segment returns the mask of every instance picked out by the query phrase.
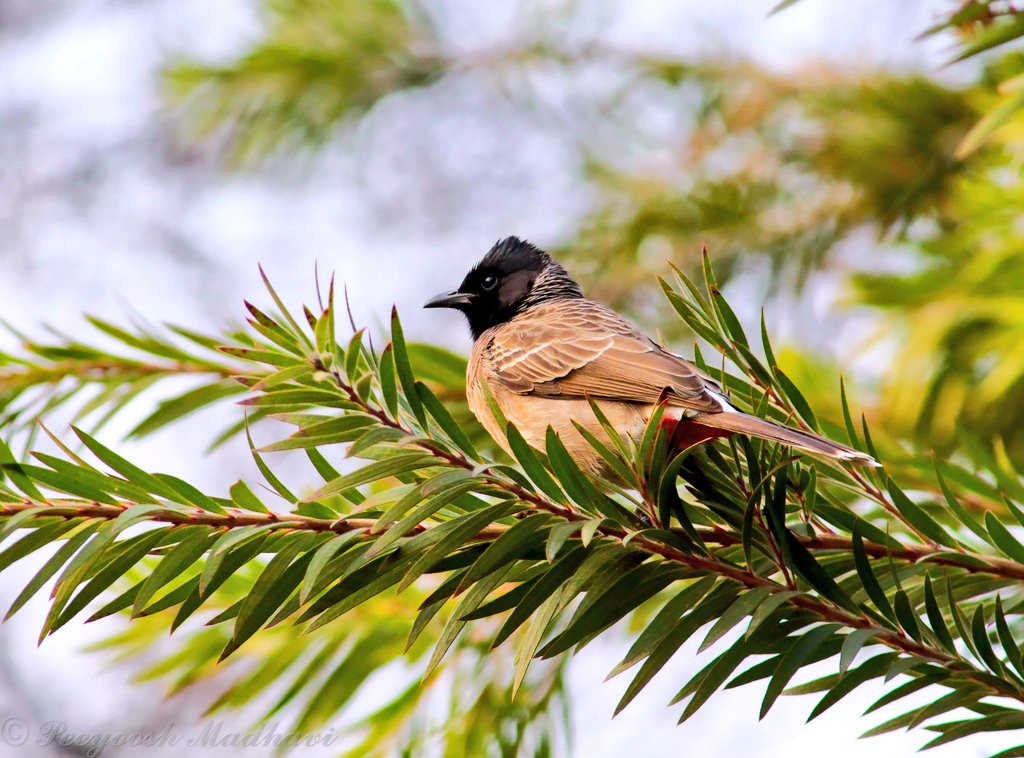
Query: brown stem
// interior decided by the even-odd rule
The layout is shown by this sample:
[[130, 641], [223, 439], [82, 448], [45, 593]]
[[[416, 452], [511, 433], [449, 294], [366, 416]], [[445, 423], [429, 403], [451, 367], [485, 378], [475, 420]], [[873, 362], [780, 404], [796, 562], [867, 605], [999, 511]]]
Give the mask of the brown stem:
[[[926, 561], [938, 565], [954, 567], [969, 573], [990, 574], [1017, 581], [1024, 581], [1024, 566], [1011, 560], [967, 552], [955, 553], [925, 545], [906, 545], [896, 548], [872, 542], [864, 541], [865, 553], [874, 558], [891, 558], [912, 563]], [[854, 549], [852, 539], [836, 535], [817, 535], [813, 537], [797, 536], [798, 540], [809, 550], [833, 550], [850, 552]], [[725, 546], [741, 544], [741, 537], [731, 532], [719, 529], [702, 528], [697, 530], [704, 541]], [[975, 565], [976, 561], [986, 565]]]
[[114, 358], [104, 358], [91, 360], [66, 360], [56, 361], [41, 366], [15, 367], [0, 371], [0, 390], [14, 388], [18, 389], [43, 384], [54, 384], [70, 375], [91, 380], [103, 380], [115, 375], [136, 378], [161, 374], [173, 375], [182, 374], [213, 374], [226, 378], [234, 373], [229, 367], [181, 361], [165, 364], [157, 364]]
[[[175, 525], [204, 525], [226, 529], [274, 524], [285, 529], [342, 534], [359, 530], [369, 531], [379, 522], [375, 519], [362, 518], [328, 519], [312, 517], [292, 513], [288, 514], [249, 512], [232, 509], [223, 514], [191, 508], [178, 510], [169, 508], [165, 511], [157, 511], [148, 516], [148, 520]], [[126, 509], [148, 503], [126, 503], [122, 505], [112, 505], [69, 499], [55, 499], [42, 502], [28, 500], [17, 502], [0, 502], [0, 518], [36, 508], [44, 508], [39, 517], [89, 518], [112, 520], [123, 514]], [[472, 540], [493, 540], [505, 532], [507, 527], [496, 524], [483, 528]], [[407, 534], [419, 534], [430, 528], [421, 524], [411, 528]], [[387, 531], [387, 526], [379, 532]]]

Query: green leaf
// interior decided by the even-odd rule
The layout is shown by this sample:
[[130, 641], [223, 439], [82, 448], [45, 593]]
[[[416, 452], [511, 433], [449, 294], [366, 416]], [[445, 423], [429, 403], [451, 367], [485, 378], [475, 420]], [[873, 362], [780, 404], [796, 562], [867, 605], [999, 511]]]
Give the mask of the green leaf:
[[912, 526], [930, 539], [938, 543], [955, 549], [959, 547], [959, 543], [942, 527], [930, 516], [907, 496], [889, 476], [886, 483], [888, 491], [896, 508]]
[[496, 504], [477, 512], [453, 519], [439, 526], [431, 528], [426, 534], [435, 541], [410, 566], [398, 587], [399, 592], [405, 589], [417, 578], [434, 564], [454, 550], [475, 537], [483, 528], [504, 518], [519, 510], [519, 505], [505, 502]]
[[51, 556], [19, 594], [12, 604], [4, 617], [5, 621], [9, 619], [69, 560], [100, 525], [99, 521], [85, 522], [80, 528], [68, 537], [63, 545]]
[[[161, 401], [155, 410], [130, 430], [126, 436], [130, 438], [141, 438], [217, 401], [240, 394], [245, 389], [233, 381], [224, 380], [203, 385], [175, 397]], [[304, 372], [308, 370], [305, 366], [299, 368]]]
[[1024, 674], [1024, 663], [1018, 643], [1014, 638], [1006, 618], [1002, 605], [1001, 597], [997, 594], [995, 605], [995, 617], [998, 637], [1008, 661], [1019, 673]]
[[46, 500], [41, 493], [25, 475], [22, 467], [14, 457], [9, 447], [0, 438], [0, 482], [4, 475], [10, 478], [14, 485], [30, 499], [38, 501]]
[[630, 683], [615, 709], [615, 715], [626, 707], [677, 651], [688, 638], [706, 623], [720, 615], [733, 601], [739, 589], [732, 583], [722, 583], [702, 599], [691, 612], [676, 624], [669, 633], [662, 638], [650, 653]]
[[551, 529], [546, 543], [545, 554], [545, 558], [549, 563], [554, 561], [565, 542], [576, 532], [580, 530], [582, 522], [570, 521], [557, 524]]
[[179, 576], [205, 554], [218, 536], [211, 528], [202, 526], [179, 527], [181, 539], [160, 561], [141, 587], [133, 603], [132, 616], [137, 616], [161, 588]]
[[768, 16], [772, 16], [796, 4], [799, 0], [781, 0], [769, 11]]
[[680, 568], [667, 567], [659, 563], [641, 565], [617, 576], [613, 574], [611, 582], [602, 593], [592, 588], [588, 593], [588, 602], [592, 593], [596, 598], [571, 621], [564, 630], [550, 641], [538, 654], [548, 659], [561, 653], [585, 639], [603, 630], [658, 593], [679, 577]]
[[922, 639], [917, 616], [915, 611], [905, 591], [897, 587], [894, 597], [893, 607], [900, 625], [908, 635], [916, 641], [920, 642]]
[[[899, 657], [895, 651], [878, 655], [870, 659], [851, 671], [847, 672], [828, 692], [816, 705], [809, 716], [808, 721], [815, 719], [857, 687], [869, 680], [883, 675], [891, 664]], [[862, 633], [869, 630], [856, 630]]]
[[513, 681], [511, 693], [513, 698], [519, 690], [525, 678], [529, 665], [532, 660], [541, 641], [556, 616], [561, 605], [561, 598], [559, 593], [555, 593], [546, 600], [526, 623], [526, 631], [517, 645], [514, 660]]
[[420, 397], [415, 388], [415, 378], [411, 365], [401, 325], [398, 317], [397, 310], [393, 308], [391, 317], [392, 349], [397, 375], [407, 402], [410, 408], [422, 427], [426, 427], [426, 418]]
[[[113, 555], [75, 595], [65, 607], [56, 623], [59, 627], [79, 612], [90, 602], [109, 590], [112, 584], [122, 577], [159, 544], [173, 531], [174, 527], [167, 527], [149, 531], [135, 537], [119, 542], [117, 548], [111, 551]], [[131, 589], [106, 605], [90, 616], [89, 622], [126, 609], [134, 602], [134, 598], [145, 580], [134, 585]]]
[[840, 655], [839, 670], [840, 674], [845, 674], [861, 649], [880, 633], [879, 629], [856, 629], [847, 634], [844, 640]]
[[986, 527], [993, 543], [1006, 555], [1012, 560], [1024, 565], [1024, 547], [998, 519], [991, 511], [986, 511], [984, 516]]
[[456, 445], [459, 449], [475, 460], [479, 459], [479, 455], [469, 438], [445, 407], [429, 388], [421, 382], [415, 382], [415, 388], [423, 405], [441, 428]]
[[678, 723], [682, 723], [688, 719], [715, 693], [742, 662], [750, 655], [752, 646], [751, 641], [747, 639], [741, 639], [720, 655], [693, 678], [673, 699], [673, 704], [692, 694], [691, 698], [680, 717]]
[[269, 510], [244, 481], [238, 480], [231, 486], [229, 490], [231, 498], [235, 505], [244, 510], [256, 512], [269, 513]]
[[507, 438], [512, 453], [530, 479], [543, 493], [556, 502], [565, 505], [569, 503], [564, 494], [541, 463], [533, 449], [528, 444], [516, 428], [509, 423], [506, 427]]
[[814, 557], [790, 531], [786, 529], [785, 536], [792, 561], [792, 566], [800, 576], [825, 597], [848, 610], [855, 611], [859, 610], [856, 605], [846, 592], [841, 588]]
[[396, 369], [392, 346], [389, 342], [381, 355], [379, 379], [381, 386], [381, 390], [385, 405], [391, 418], [396, 419], [399, 407], [396, 380]]
[[261, 277], [265, 286], [278, 308], [281, 314], [288, 322], [291, 327], [290, 335], [310, 349], [314, 348], [313, 344], [285, 306], [283, 302], [274, 289], [264, 271], [261, 265], [258, 266]]
[[284, 525], [280, 523], [269, 523], [238, 528], [224, 533], [209, 549], [209, 555], [204, 565], [199, 586], [200, 592], [206, 592], [209, 583], [231, 551], [245, 543], [263, 536], [268, 531], [275, 529], [281, 529]]
[[716, 584], [718, 577], [712, 575], [703, 577], [690, 584], [665, 603], [652, 620], [645, 626], [625, 657], [609, 674], [608, 678], [615, 676], [634, 665], [648, 655], [656, 645], [664, 639], [678, 623], [683, 614], [695, 607], [699, 602]]
[[939, 607], [933, 588], [930, 576], [926, 574], [924, 581], [924, 592], [925, 604], [930, 626], [940, 644], [949, 652], [955, 653], [955, 646], [944, 617]]
[[770, 680], [760, 709], [759, 718], [763, 719], [792, 677], [821, 645], [836, 633], [841, 625], [829, 623], [816, 627], [792, 642], [781, 658]]
[[[1000, 128], [1014, 122], [1015, 118], [1024, 106], [1024, 88], [1018, 88], [1007, 93], [997, 105], [986, 113], [963, 137], [953, 154], [956, 158], [962, 160], [974, 152]], [[1024, 33], [1024, 28], [1016, 32], [1016, 37]]]
[[865, 592], [877, 608], [886, 618], [895, 621], [896, 615], [894, 610], [875, 575], [865, 550], [858, 523], [854, 529], [852, 537], [854, 559], [857, 572]]
[[340, 553], [351, 547], [354, 542], [363, 538], [364, 532], [361, 528], [348, 533], [334, 536], [322, 545], [315, 551], [304, 576], [299, 596], [300, 602], [304, 603], [311, 597], [317, 594], [326, 587], [326, 583], [320, 581], [322, 574], [328, 563]]
[[562, 554], [532, 585], [509, 616], [494, 638], [491, 647], [497, 647], [552, 595], [572, 576], [582, 563], [587, 554], [582, 546], [575, 546]]
[[79, 428], [72, 426], [73, 431], [91, 452], [100, 460], [133, 484], [144, 488], [148, 491], [179, 503], [183, 499], [176, 490], [128, 461], [101, 444]]
[[987, 626], [983, 604], [977, 604], [972, 619], [971, 632], [975, 648], [984, 662], [992, 671], [998, 675], [1002, 674], [1005, 669], [1002, 663], [995, 654], [988, 635]]
[[480, 579], [510, 561], [518, 559], [543, 545], [550, 530], [550, 525], [554, 517], [546, 513], [537, 513], [526, 517], [513, 525], [496, 539], [490, 543], [465, 574], [462, 583], [467, 586]]
[[749, 637], [760, 628], [760, 626], [768, 620], [776, 610], [792, 598], [800, 594], [794, 591], [781, 591], [771, 595], [759, 605], [753, 615], [750, 623], [748, 626], [745, 636]]
[[846, 392], [844, 379], [840, 377], [840, 388], [841, 404], [848, 441], [851, 447], [855, 449], [860, 449], [860, 442], [855, 427], [849, 406]]
[[698, 649], [698, 653], [702, 652], [710, 647], [745, 617], [752, 614], [757, 607], [772, 593], [772, 588], [766, 587], [759, 587], [741, 594], [737, 600], [725, 611], [712, 627]]
[[238, 611], [231, 640], [221, 654], [220, 661], [239, 647], [257, 631], [284, 602], [301, 581], [311, 554], [306, 552], [302, 559], [296, 560], [297, 556], [326, 536], [321, 534], [302, 534], [293, 536], [286, 544], [270, 561], [245, 596]]
[[749, 347], [746, 336], [738, 319], [719, 289], [715, 286], [709, 286], [711, 300], [720, 323], [730, 338], [745, 348]]
[[783, 392], [801, 418], [814, 430], [819, 430], [819, 425], [809, 403], [791, 379], [776, 366], [772, 368]]
[[377, 481], [390, 477], [408, 473], [436, 464], [434, 457], [428, 453], [418, 452], [398, 454], [393, 457], [374, 462], [358, 470], [340, 477], [329, 482], [306, 498], [302, 502], [312, 502], [341, 492], [350, 488]]
[[428, 677], [440, 662], [466, 624], [466, 618], [477, 609], [488, 595], [504, 581], [511, 567], [509, 566], [490, 575], [478, 582], [466, 592], [462, 599], [455, 607], [439, 638], [423, 676], [424, 680]]

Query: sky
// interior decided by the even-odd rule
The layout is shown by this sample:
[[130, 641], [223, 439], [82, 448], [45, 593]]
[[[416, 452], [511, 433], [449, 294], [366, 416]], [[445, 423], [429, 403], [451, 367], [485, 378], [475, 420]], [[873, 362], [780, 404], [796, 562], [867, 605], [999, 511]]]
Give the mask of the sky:
[[[312, 301], [314, 265], [347, 282], [358, 321], [380, 325], [396, 302], [411, 337], [466, 351], [469, 337], [452, 313], [418, 310], [426, 297], [453, 286], [496, 238], [516, 233], [548, 246], [561, 241], [593, 201], [564, 142], [471, 78], [380, 104], [354, 134], [312, 157], [239, 171], [224, 171], [214, 150], [185, 143], [160, 94], [159, 69], [176, 56], [229, 57], [259, 34], [260, 16], [247, 0], [80, 0], [6, 0], [0, 8], [0, 317], [29, 332], [49, 325], [78, 335], [87, 333], [80, 315], [90, 313], [118, 321], [131, 314], [196, 327], [239, 322], [243, 298], [260, 298], [259, 261], [289, 303]], [[861, 743], [855, 737], [869, 725], [856, 717], [879, 693], [867, 687], [807, 727], [808, 699], [783, 699], [762, 723], [755, 718], [762, 691], [753, 687], [721, 694], [684, 726], [674, 726], [679, 710], [663, 707], [694, 668], [695, 643], [685, 648], [632, 706], [613, 720], [609, 718], [628, 678], [602, 682], [622, 653], [621, 644], [603, 640], [584, 649], [571, 666], [576, 756], [744, 755], [751, 758], [861, 755], [869, 749], [875, 758], [906, 756], [920, 746], [923, 735], [898, 733]], [[689, 56], [730, 51], [776, 70], [827, 63], [919, 69], [952, 78], [963, 74], [943, 68], [948, 40], [909, 41], [949, 3], [804, 0], [780, 16], [766, 17], [773, 2], [709, 3], [704, 1], [632, 3], [602, 0], [589, 18], [616, 44]], [[194, 703], [164, 702], [158, 684], [132, 685], [125, 669], [81, 648], [116, 628], [118, 623], [67, 628], [38, 648], [34, 642], [46, 605], [38, 601], [0, 630], [0, 712], [42, 721], [64, 714], [83, 732], [109, 731], [111, 724], [176, 722], [191, 730], [198, 716]], [[438, 0], [425, 3], [452, 52], [467, 55], [500, 48], [530, 34], [528, 20], [544, 3]], [[140, 464], [183, 475], [214, 492], [253, 472], [247, 450], [231, 446], [198, 462], [176, 443], [176, 434], [208, 435], [206, 418], [119, 449]], [[822, 317], [835, 307], [837, 283], [824, 274], [809, 301], [773, 314], [784, 337], [808, 315]], [[38, 560], [9, 575], [0, 588], [0, 600], [11, 600]], [[933, 751], [936, 756], [985, 755], [991, 743], [983, 741]], [[130, 416], [107, 432], [110, 443], [131, 424]], [[37, 746], [18, 755], [55, 755], [51, 748]]]

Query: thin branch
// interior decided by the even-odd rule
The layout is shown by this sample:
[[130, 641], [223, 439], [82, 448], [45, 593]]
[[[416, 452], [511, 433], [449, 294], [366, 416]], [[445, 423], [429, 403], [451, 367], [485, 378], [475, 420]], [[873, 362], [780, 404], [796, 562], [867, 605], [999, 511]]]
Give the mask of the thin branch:
[[[358, 518], [326, 519], [291, 513], [287, 514], [239, 511], [232, 509], [223, 514], [193, 508], [169, 509], [165, 511], [154, 511], [146, 520], [177, 525], [203, 525], [225, 529], [253, 526], [276, 525], [283, 530], [295, 530], [341, 534], [362, 530], [366, 531], [369, 539], [389, 530], [389, 526], [371, 534], [370, 530], [379, 524], [376, 519]], [[17, 502], [0, 502], [0, 518], [12, 516], [20, 512], [40, 508], [39, 517], [89, 518], [113, 520], [129, 509], [150, 503], [127, 502], [120, 505], [111, 505], [72, 499], [54, 499], [41, 502], [29, 500]], [[495, 523], [484, 528], [470, 540], [494, 540], [509, 528]], [[422, 533], [432, 528], [421, 524], [408, 529], [409, 535]]]
[[23, 367], [19, 366], [0, 371], [0, 390], [21, 389], [44, 384], [54, 384], [69, 376], [95, 381], [107, 380], [113, 378], [139, 378], [156, 375], [203, 374], [219, 376], [227, 378], [236, 373], [226, 366], [180, 361], [164, 364], [158, 364], [110, 358], [88, 360], [63, 360], [36, 366]]

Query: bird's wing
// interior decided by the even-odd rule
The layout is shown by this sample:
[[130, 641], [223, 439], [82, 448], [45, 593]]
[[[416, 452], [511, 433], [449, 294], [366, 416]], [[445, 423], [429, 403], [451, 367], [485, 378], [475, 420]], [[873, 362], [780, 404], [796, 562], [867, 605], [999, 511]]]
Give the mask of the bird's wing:
[[705, 413], [723, 411], [720, 399], [723, 390], [716, 382], [687, 361], [663, 349], [615, 312], [593, 301], [572, 299], [536, 307], [497, 329], [484, 351], [491, 373], [512, 392], [550, 397], [591, 397], [643, 403], [665, 402]]

